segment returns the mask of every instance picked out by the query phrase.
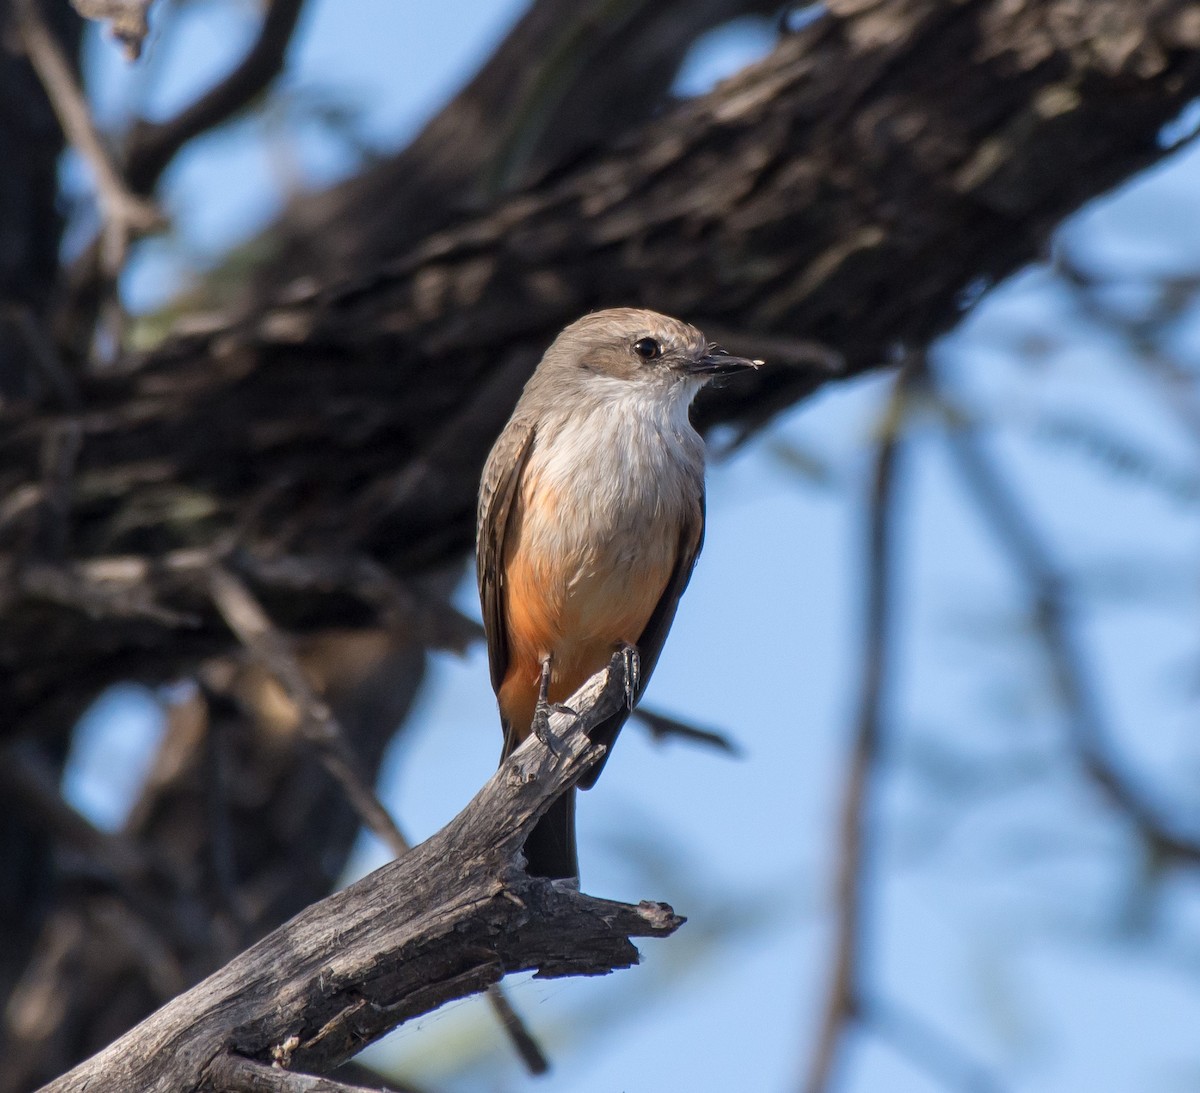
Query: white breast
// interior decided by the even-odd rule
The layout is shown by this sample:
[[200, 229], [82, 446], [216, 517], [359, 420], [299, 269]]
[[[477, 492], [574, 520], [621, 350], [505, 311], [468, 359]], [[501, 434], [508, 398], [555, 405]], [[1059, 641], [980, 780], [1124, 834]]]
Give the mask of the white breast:
[[589, 391], [594, 397], [540, 427], [525, 478], [526, 486], [554, 503], [526, 507], [545, 516], [526, 529], [541, 548], [577, 559], [577, 576], [583, 576], [598, 554], [605, 554], [607, 563], [637, 564], [638, 543], [644, 542], [657, 554], [658, 531], [669, 532], [673, 551], [682, 517], [698, 507], [703, 487], [703, 443], [689, 422], [688, 407], [695, 389], [665, 391], [598, 375], [589, 378]]

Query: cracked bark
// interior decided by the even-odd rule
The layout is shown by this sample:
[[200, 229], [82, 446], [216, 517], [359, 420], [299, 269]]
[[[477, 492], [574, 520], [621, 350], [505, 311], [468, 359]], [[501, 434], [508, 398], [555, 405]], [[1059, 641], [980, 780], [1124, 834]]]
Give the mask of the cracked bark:
[[406, 855], [344, 890], [313, 905], [96, 1055], [46, 1087], [45, 1093], [101, 1088], [114, 1093], [188, 1093], [226, 1088], [221, 1080], [231, 1055], [316, 1074], [333, 1069], [389, 1030], [450, 1000], [479, 991], [509, 971], [534, 970], [542, 977], [603, 974], [638, 962], [631, 937], [667, 937], [684, 921], [665, 905], [645, 902], [635, 906], [594, 898], [524, 873], [521, 846], [539, 815], [604, 753], [587, 733], [626, 701], [620, 656], [569, 699], [577, 715], [553, 714], [554, 754], [536, 739], [513, 755], [448, 826]]

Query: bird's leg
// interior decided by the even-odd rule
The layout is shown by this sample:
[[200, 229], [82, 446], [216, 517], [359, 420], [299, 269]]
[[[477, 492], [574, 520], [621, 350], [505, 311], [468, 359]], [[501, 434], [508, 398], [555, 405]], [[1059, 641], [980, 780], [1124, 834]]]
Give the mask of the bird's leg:
[[618, 644], [617, 650], [622, 656], [624, 664], [625, 678], [625, 697], [628, 708], [632, 711], [640, 686], [640, 677], [641, 667], [639, 650], [631, 643], [622, 641]]
[[549, 714], [552, 708], [548, 696], [551, 679], [551, 656], [547, 655], [541, 662], [541, 674], [538, 697], [531, 725], [532, 732], [547, 748], [553, 754], [558, 754], [549, 727]]

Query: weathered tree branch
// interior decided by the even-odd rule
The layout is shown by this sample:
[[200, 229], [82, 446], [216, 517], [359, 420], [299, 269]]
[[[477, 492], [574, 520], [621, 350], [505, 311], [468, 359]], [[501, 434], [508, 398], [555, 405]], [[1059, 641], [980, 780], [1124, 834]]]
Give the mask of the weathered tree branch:
[[[343, 791], [364, 824], [399, 858], [410, 851], [410, 843], [371, 787], [345, 733], [328, 705], [314, 692], [302, 666], [244, 583], [223, 566], [213, 565], [209, 575], [210, 591], [224, 619], [245, 645], [279, 681], [299, 710], [301, 737], [315, 748], [324, 766]], [[535, 1074], [545, 1073], [549, 1062], [498, 983], [490, 985], [487, 992], [489, 1003], [528, 1069]]]
[[300, 1074], [272, 1065], [257, 1062], [243, 1056], [227, 1054], [217, 1057], [208, 1069], [208, 1081], [211, 1087], [224, 1093], [382, 1093], [380, 1091], [329, 1079]]
[[309, 1072], [329, 1070], [407, 1019], [497, 982], [507, 972], [533, 969], [545, 977], [600, 974], [638, 962], [630, 937], [664, 937], [684, 921], [663, 904], [627, 905], [590, 897], [523, 872], [522, 843], [539, 815], [604, 753], [587, 733], [626, 701], [620, 657], [606, 671], [592, 678], [569, 701], [577, 716], [556, 712], [551, 721], [555, 752], [536, 740], [506, 761], [461, 814], [435, 836], [352, 886], [312, 906], [189, 991], [181, 995], [97, 1055], [46, 1087], [46, 1093], [102, 1088], [111, 1093], [186, 1093], [213, 1088], [213, 1065], [227, 1053]]
[[280, 287], [300, 280], [327, 285], [394, 259], [425, 237], [553, 169], [596, 151], [662, 111], [681, 62], [697, 36], [725, 21], [748, 14], [770, 15], [779, 8], [776, 0], [564, 0], [535, 0], [479, 71], [403, 150], [327, 191], [295, 197], [282, 221], [270, 227], [268, 254], [253, 275], [253, 290], [244, 293], [247, 313], [275, 299]]

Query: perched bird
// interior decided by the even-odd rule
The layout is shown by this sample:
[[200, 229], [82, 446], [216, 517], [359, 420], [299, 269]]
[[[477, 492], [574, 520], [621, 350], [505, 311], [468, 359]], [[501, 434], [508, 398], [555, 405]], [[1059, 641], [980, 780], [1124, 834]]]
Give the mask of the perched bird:
[[[632, 647], [634, 702], [650, 677], [701, 547], [705, 523], [703, 442], [689, 421], [689, 405], [704, 383], [763, 363], [729, 355], [690, 325], [652, 311], [622, 308], [592, 313], [566, 327], [547, 350], [489, 456], [482, 478], [477, 522], [477, 572], [491, 671], [504, 731], [502, 761], [533, 732], [545, 739], [549, 706], [561, 702], [608, 662], [616, 649]], [[551, 807], [529, 836], [524, 849], [530, 874], [565, 879], [578, 877], [572, 788]], [[610, 747], [628, 715], [625, 709], [599, 727], [592, 738]], [[580, 780], [582, 789], [594, 785], [602, 762]]]

